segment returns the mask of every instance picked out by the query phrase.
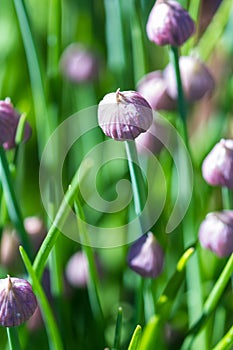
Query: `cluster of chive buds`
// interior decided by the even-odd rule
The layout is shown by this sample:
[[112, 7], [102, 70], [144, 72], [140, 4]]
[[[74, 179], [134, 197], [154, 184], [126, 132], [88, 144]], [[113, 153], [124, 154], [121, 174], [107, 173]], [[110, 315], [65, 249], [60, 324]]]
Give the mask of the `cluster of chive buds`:
[[[147, 74], [138, 84], [138, 91], [117, 91], [106, 95], [100, 103], [98, 110], [98, 119], [100, 127], [107, 136], [119, 141], [136, 140], [146, 134], [149, 129], [157, 126], [154, 122], [152, 110], [169, 110], [176, 109], [177, 89], [173, 67], [169, 64], [163, 72], [157, 71]], [[175, 1], [157, 0], [150, 13], [147, 25], [147, 33], [150, 40], [160, 46], [169, 45], [176, 47], [183, 45], [193, 34], [195, 30], [195, 25], [188, 13], [180, 4]], [[7, 327], [17, 326], [29, 319], [36, 310], [37, 304], [36, 298], [29, 283], [26, 280], [8, 277], [0, 280], [0, 325]], [[201, 225], [199, 232], [199, 238], [203, 247], [211, 250], [221, 257], [229, 255], [233, 252], [233, 210], [224, 210], [226, 211], [209, 213]], [[162, 272], [164, 256], [163, 249], [152, 232], [147, 232], [131, 245], [128, 255], [128, 266], [143, 277], [155, 278]], [[222, 140], [214, 148], [204, 161], [202, 170], [204, 179], [211, 185], [233, 188], [233, 140]], [[211, 94], [214, 88], [214, 81], [209, 69], [197, 58], [184, 56], [179, 59], [183, 88], [186, 100], [190, 102], [197, 101], [207, 94]], [[80, 82], [92, 80], [97, 76], [98, 64], [97, 59], [90, 52], [79, 45], [72, 45], [64, 53], [61, 59], [61, 69], [64, 75], [73, 82]], [[20, 117], [9, 99], [4, 101], [0, 101], [0, 145], [7, 150], [16, 147], [15, 137]], [[88, 277], [86, 256], [79, 253], [68, 263], [66, 272], [71, 284], [86, 285]], [[84, 266], [78, 278], [74, 279], [72, 265], [74, 259]], [[23, 138], [24, 142], [30, 137], [31, 129], [27, 121], [24, 127]]]
[[[203, 247], [212, 251], [219, 257], [224, 257], [233, 253], [233, 210], [222, 210], [224, 211], [208, 213], [199, 230], [199, 238], [200, 242]], [[202, 166], [202, 173], [203, 177], [208, 184], [212, 186], [217, 186], [224, 187], [229, 190], [233, 189], [233, 140], [229, 139], [221, 139], [214, 147], [204, 160]]]
[[[119, 141], [130, 140], [137, 140], [145, 135], [144, 141], [147, 148], [149, 139], [152, 143], [155, 139], [151, 140], [151, 133], [147, 131], [150, 128], [156, 128], [155, 120], [153, 120], [152, 109], [157, 110], [171, 110], [176, 108], [177, 93], [177, 85], [173, 66], [169, 64], [164, 71], [157, 71], [147, 74], [138, 84], [138, 92], [132, 91], [125, 91], [121, 92], [119, 89], [114, 93], [107, 94], [99, 104], [98, 111], [98, 119], [99, 125], [107, 136]], [[184, 44], [195, 33], [195, 25], [188, 13], [180, 4], [175, 1], [165, 0], [157, 0], [149, 15], [146, 29], [148, 37], [151, 41], [160, 46], [167, 45], [178, 47]], [[163, 265], [163, 251], [152, 232], [148, 232], [138, 239], [130, 248], [128, 256], [128, 264], [131, 269], [144, 277], [148, 277], [155, 278], [161, 273]], [[203, 62], [197, 58], [184, 56], [179, 59], [180, 71], [183, 89], [186, 100], [190, 102], [196, 101], [207, 95], [211, 94], [214, 88], [214, 80], [210, 72]]]

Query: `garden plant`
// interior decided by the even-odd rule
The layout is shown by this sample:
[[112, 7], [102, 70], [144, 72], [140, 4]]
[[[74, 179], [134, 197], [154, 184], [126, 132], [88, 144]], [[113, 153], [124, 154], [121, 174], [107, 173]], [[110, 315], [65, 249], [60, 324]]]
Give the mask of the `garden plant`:
[[233, 59], [233, 2], [228, 0], [51, 0], [38, 2], [34, 0], [1, 0], [0, 5], [0, 296], [0, 350], [73, 350], [225, 350], [233, 349]]

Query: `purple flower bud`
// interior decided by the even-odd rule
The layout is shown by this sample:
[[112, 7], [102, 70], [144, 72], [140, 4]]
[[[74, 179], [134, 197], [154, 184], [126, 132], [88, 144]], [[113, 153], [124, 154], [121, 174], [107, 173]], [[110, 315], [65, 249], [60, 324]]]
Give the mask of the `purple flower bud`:
[[218, 142], [204, 160], [202, 167], [202, 174], [207, 183], [214, 186], [224, 186], [229, 188], [233, 188], [233, 140], [226, 140], [222, 139], [219, 143]]
[[233, 211], [229, 210], [224, 210], [226, 211], [209, 213], [204, 220], [201, 225], [199, 231], [199, 239], [202, 246], [203, 247], [212, 251], [219, 257], [224, 257], [230, 255], [233, 251]]
[[152, 232], [148, 232], [142, 236], [135, 242], [133, 244], [130, 248], [127, 259], [129, 267], [134, 271], [139, 274], [143, 277], [156, 278], [162, 271], [163, 266], [164, 254], [162, 249]]
[[89, 270], [88, 261], [86, 256], [82, 251], [75, 253], [69, 260], [67, 264], [65, 272], [67, 280], [73, 287], [83, 288], [86, 287], [89, 279]]
[[[215, 85], [214, 80], [210, 72], [206, 66], [199, 59], [189, 56], [181, 56], [179, 62], [180, 66], [180, 70], [183, 88], [185, 96], [188, 102], [192, 102], [196, 101], [213, 92]], [[171, 98], [176, 99], [178, 95], [176, 78], [173, 65], [169, 64], [164, 71], [164, 77], [167, 82], [167, 91]]]
[[28, 320], [33, 314], [37, 306], [37, 302], [36, 298], [28, 281], [23, 279], [15, 278], [11, 278], [8, 274], [8, 277], [4, 279], [0, 279], [0, 325], [5, 327], [9, 327], [18, 326]]
[[128, 140], [132, 140], [136, 138], [139, 134], [145, 132], [150, 126], [152, 122], [153, 118], [152, 110], [149, 104], [138, 92], [132, 91], [126, 91], [120, 92], [119, 88], [115, 93], [111, 93], [107, 94], [99, 104], [98, 109], [98, 119], [99, 125], [102, 129], [105, 134], [110, 137], [119, 141]]
[[83, 82], [92, 80], [96, 78], [98, 74], [99, 64], [97, 57], [93, 52], [86, 48], [82, 45], [78, 43], [73, 43], [66, 48], [61, 57], [60, 64], [61, 71], [64, 76], [69, 80], [75, 83]]
[[176, 107], [176, 101], [172, 99], [171, 98], [168, 94], [167, 91], [167, 84], [165, 80], [161, 71], [154, 71], [144, 76], [139, 82], [137, 88], [138, 92], [150, 103], [151, 107], [155, 110], [174, 110]]
[[155, 43], [160, 46], [166, 45], [168, 44], [174, 46], [180, 46], [194, 33], [195, 29], [195, 25], [188, 13], [178, 2], [174, 1], [157, 1], [151, 11], [149, 17], [146, 28], [147, 32], [148, 38]]
[[[17, 128], [19, 122], [20, 116], [18, 112], [14, 109], [9, 98], [4, 99], [6, 100], [1, 100], [0, 103], [0, 145], [6, 150], [12, 149], [12, 148], [16, 147], [15, 139]], [[23, 141], [27, 141], [31, 135], [31, 128], [27, 122], [25, 123]]]

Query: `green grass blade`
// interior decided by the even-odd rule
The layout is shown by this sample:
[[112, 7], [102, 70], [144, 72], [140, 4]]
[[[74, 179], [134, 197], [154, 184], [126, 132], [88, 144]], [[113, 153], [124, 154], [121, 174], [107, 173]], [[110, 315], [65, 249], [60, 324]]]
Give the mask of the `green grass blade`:
[[137, 325], [137, 326], [133, 334], [129, 345], [128, 350], [139, 350], [140, 348], [141, 338], [142, 334], [142, 330], [140, 325]]
[[226, 334], [213, 349], [214, 350], [228, 350], [232, 348], [233, 340], [233, 325]]
[[30, 78], [35, 111], [36, 121], [38, 140], [38, 144], [39, 154], [41, 155], [49, 134], [49, 130], [47, 112], [45, 92], [43, 82], [40, 66], [35, 44], [30, 25], [25, 5], [23, 0], [13, 0], [22, 37], [27, 60]]

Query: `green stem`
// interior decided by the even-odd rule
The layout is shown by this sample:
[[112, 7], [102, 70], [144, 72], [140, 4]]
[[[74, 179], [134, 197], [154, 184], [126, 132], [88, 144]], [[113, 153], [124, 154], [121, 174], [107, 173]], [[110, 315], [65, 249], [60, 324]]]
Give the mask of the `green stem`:
[[51, 308], [42, 287], [39, 281], [28, 257], [26, 253], [23, 248], [24, 247], [20, 247], [19, 250], [24, 263], [27, 270], [31, 278], [34, 290], [39, 302], [43, 317], [45, 323], [45, 327], [47, 332], [50, 350], [62, 350], [63, 348], [62, 342], [60, 338], [60, 333], [57, 327]]
[[[145, 181], [139, 165], [139, 161], [138, 159], [136, 146], [134, 141], [125, 141], [126, 154], [127, 154], [129, 170], [131, 179], [133, 193], [135, 212], [139, 219], [141, 231], [142, 235], [144, 233], [142, 220], [140, 217], [143, 207], [146, 201], [146, 194]], [[140, 286], [138, 290], [137, 297], [137, 322], [141, 322], [143, 319], [144, 311], [143, 296], [144, 280], [140, 276]]]
[[177, 88], [178, 95], [177, 100], [178, 105], [179, 113], [183, 126], [183, 134], [185, 143], [188, 150], [190, 151], [190, 150], [187, 127], [187, 108], [186, 101], [185, 101], [183, 89], [179, 63], [179, 55], [178, 48], [176, 47], [171, 46], [171, 53], [172, 53], [171, 57], [171, 61], [174, 67], [175, 75], [176, 76]]
[[28, 237], [25, 230], [22, 215], [15, 194], [13, 187], [12, 181], [6, 156], [4, 149], [0, 146], [0, 182], [1, 182], [6, 203], [10, 218], [19, 233], [22, 243], [29, 254], [30, 252], [30, 245]]
[[9, 345], [9, 349], [12, 350], [21, 350], [21, 348], [18, 335], [18, 328], [16, 327], [10, 327], [12, 328], [7, 328], [7, 333]]
[[222, 197], [223, 207], [226, 211], [227, 210], [233, 209], [233, 194], [232, 190], [231, 190], [226, 187], [222, 187]]
[[[202, 293], [199, 262], [197, 253], [195, 254], [190, 262], [187, 266], [186, 271], [186, 278], [188, 291], [187, 296], [187, 300], [189, 316], [189, 321], [190, 325], [196, 321], [202, 310], [203, 302], [202, 297]], [[178, 96], [177, 100], [180, 118], [182, 122], [183, 126], [183, 136], [185, 144], [189, 152], [191, 158], [192, 158], [190, 149], [187, 126], [187, 107], [183, 90], [182, 81], [180, 70], [179, 61], [179, 55], [178, 48], [171, 46], [171, 60], [173, 64], [175, 73], [177, 86]], [[195, 199], [194, 194], [187, 213], [183, 221], [183, 233], [184, 245], [186, 249], [189, 245], [196, 240], [196, 233], [194, 229], [195, 215], [193, 208], [195, 208], [194, 201]], [[201, 342], [195, 345], [199, 346], [205, 349], [205, 333], [203, 333], [198, 341]]]
[[48, 23], [48, 33], [47, 40], [48, 46], [47, 69], [47, 74], [49, 78], [57, 78], [59, 71], [59, 62], [61, 50], [61, 24], [62, 20], [61, 19], [62, 7], [61, 0], [49, 0]]
[[[56, 298], [62, 295], [63, 287], [62, 274], [62, 270], [61, 265], [59, 259], [59, 250], [57, 246], [57, 244], [56, 243], [51, 251], [49, 262], [50, 270], [51, 271], [50, 276], [51, 291], [53, 296]], [[52, 220], [53, 221], [55, 217], [56, 213], [55, 212], [55, 203], [56, 199], [54, 185], [51, 181], [49, 191], [50, 192], [49, 196], [50, 204], [49, 202], [48, 212], [49, 216]], [[52, 223], [48, 218], [48, 225], [49, 227]]]
[[125, 145], [127, 157], [128, 159], [128, 163], [130, 174], [132, 185], [134, 199], [134, 203], [136, 215], [140, 215], [146, 200], [146, 194], [145, 181], [142, 173], [140, 168], [137, 153], [136, 146], [134, 141], [125, 141]]
[[[39, 280], [41, 277], [46, 264], [47, 259], [56, 241], [60, 234], [59, 228], [63, 225], [66, 219], [70, 209], [74, 202], [75, 197], [78, 189], [79, 183], [82, 180], [79, 175], [78, 170], [75, 174], [71, 183], [58, 210], [57, 214], [53, 222], [51, 227], [48, 232], [37, 254], [33, 264], [33, 267]], [[85, 176], [87, 171], [89, 171], [91, 165], [87, 163], [86, 170], [82, 176]]]

